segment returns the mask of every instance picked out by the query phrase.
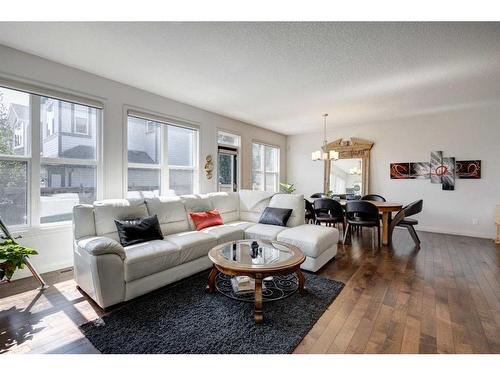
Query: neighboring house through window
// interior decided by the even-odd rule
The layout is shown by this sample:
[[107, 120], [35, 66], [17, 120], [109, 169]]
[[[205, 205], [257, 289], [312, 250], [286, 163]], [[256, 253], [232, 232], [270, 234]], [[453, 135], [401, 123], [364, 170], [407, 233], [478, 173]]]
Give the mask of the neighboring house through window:
[[15, 125], [14, 130], [14, 148], [18, 149], [24, 147], [24, 134], [25, 130], [24, 121], [20, 121]]
[[[71, 221], [73, 205], [83, 203], [93, 203], [97, 198], [97, 170], [98, 166], [97, 137], [101, 116], [101, 109], [88, 106], [0, 87], [0, 112], [6, 112], [8, 116], [0, 113], [0, 216], [9, 225], [27, 225], [36, 226], [42, 224], [67, 221]], [[89, 137], [77, 136], [71, 133], [72, 120], [81, 116], [74, 113], [76, 107], [87, 115], [86, 123], [77, 130], [93, 135]], [[31, 124], [40, 124], [40, 129], [35, 133], [41, 136], [37, 139], [32, 137]], [[37, 152], [31, 153], [34, 148]]]
[[74, 112], [73, 110], [74, 118], [74, 133], [81, 135], [89, 135], [89, 124], [90, 120], [89, 115], [89, 108], [85, 106], [79, 105], [74, 105]]
[[137, 115], [129, 115], [127, 120], [128, 142], [128, 150], [127, 154], [128, 162], [127, 185], [127, 197], [147, 197], [163, 195], [177, 195], [190, 194], [197, 191], [197, 165], [198, 133], [197, 129], [181, 126], [166, 120], [153, 121]]

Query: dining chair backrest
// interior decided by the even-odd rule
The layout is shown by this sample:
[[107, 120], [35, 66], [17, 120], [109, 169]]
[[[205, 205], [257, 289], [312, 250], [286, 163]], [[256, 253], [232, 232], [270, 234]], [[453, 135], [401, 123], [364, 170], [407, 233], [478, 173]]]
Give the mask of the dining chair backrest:
[[367, 194], [369, 195], [365, 195], [360, 199], [362, 200], [375, 201], [386, 202], [386, 199], [383, 197], [377, 194]]
[[333, 199], [329, 198], [320, 198], [313, 201], [314, 210], [316, 214], [320, 213], [328, 213], [336, 217], [343, 217], [343, 209], [341, 203]]
[[315, 193], [311, 195], [310, 198], [326, 198], [327, 196], [327, 194], [323, 193]]
[[314, 208], [312, 203], [308, 200], [304, 198], [305, 206], [305, 210], [313, 214], [314, 214]]
[[395, 216], [392, 220], [391, 223], [390, 228], [391, 230], [396, 226], [404, 219], [410, 216], [416, 215], [417, 214], [421, 212], [423, 208], [423, 200], [421, 199], [416, 201], [409, 204], [401, 209]]
[[305, 215], [306, 223], [308, 220], [312, 220], [314, 221], [316, 217], [313, 205], [310, 201], [304, 198], [305, 206]]
[[360, 195], [352, 194], [346, 194], [345, 199], [348, 200], [358, 200], [362, 197]]
[[357, 215], [361, 216], [365, 219], [379, 220], [379, 211], [377, 207], [372, 203], [367, 201], [359, 200], [355, 200], [353, 201], [348, 201], [346, 204], [346, 214], [348, 218], [352, 219]]

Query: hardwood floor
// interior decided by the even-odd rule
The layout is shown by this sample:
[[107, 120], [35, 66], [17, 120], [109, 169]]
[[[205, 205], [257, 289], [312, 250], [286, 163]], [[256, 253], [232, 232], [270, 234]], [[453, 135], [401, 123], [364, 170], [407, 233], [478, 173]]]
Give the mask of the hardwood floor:
[[[490, 240], [448, 235], [419, 232], [422, 242], [421, 250], [416, 249], [407, 231], [396, 231], [393, 249], [386, 247], [372, 255], [370, 233], [366, 232], [361, 240], [354, 238], [352, 245], [339, 246], [339, 254], [336, 260], [326, 265], [318, 274], [347, 283], [345, 288], [295, 350], [296, 353], [500, 353], [500, 249]], [[99, 316], [103, 312], [76, 288], [70, 269], [43, 275], [51, 287], [43, 293], [38, 292], [33, 278], [20, 280], [0, 287], [0, 353], [98, 353], [79, 331], [78, 326]]]

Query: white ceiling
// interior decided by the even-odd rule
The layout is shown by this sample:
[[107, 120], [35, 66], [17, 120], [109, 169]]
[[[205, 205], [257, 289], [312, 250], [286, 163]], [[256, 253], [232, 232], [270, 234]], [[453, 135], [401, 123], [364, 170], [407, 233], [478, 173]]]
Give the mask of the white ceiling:
[[373, 122], [476, 105], [500, 98], [500, 23], [203, 23], [106, 22], [102, 23], [0, 23], [0, 43], [161, 95], [286, 134], [296, 134], [322, 130], [322, 113], [329, 113], [329, 127]]

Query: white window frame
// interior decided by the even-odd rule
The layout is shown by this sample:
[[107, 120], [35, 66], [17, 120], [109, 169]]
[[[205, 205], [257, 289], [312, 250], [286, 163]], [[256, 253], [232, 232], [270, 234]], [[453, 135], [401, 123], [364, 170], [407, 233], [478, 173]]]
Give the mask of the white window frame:
[[[102, 190], [102, 149], [101, 145], [102, 133], [102, 123], [104, 108], [102, 103], [94, 100], [50, 90], [27, 84], [11, 82], [0, 77], [0, 88], [8, 89], [27, 93], [29, 95], [30, 123], [26, 136], [29, 141], [26, 145], [26, 155], [20, 156], [0, 155], [0, 161], [22, 161], [27, 162], [27, 217], [26, 224], [14, 225], [9, 225], [9, 229], [14, 233], [26, 233], [40, 229], [61, 228], [71, 226], [71, 220], [44, 224], [40, 223], [41, 214], [40, 209], [41, 193], [40, 178], [41, 164], [45, 163], [54, 164], [91, 165], [96, 167], [96, 199], [101, 199]], [[92, 106], [99, 110], [97, 117], [96, 130], [96, 145], [95, 160], [88, 160], [57, 158], [46, 158], [41, 155], [41, 138], [44, 124], [40, 122], [41, 116], [41, 96], [77, 104], [75, 100], [85, 106]]]
[[[253, 177], [254, 173], [262, 173], [263, 177], [263, 187], [262, 191], [266, 191], [267, 182], [266, 179], [267, 179], [266, 174], [272, 174], [276, 175], [276, 183], [274, 188], [274, 192], [279, 192], [280, 172], [280, 153], [281, 151], [279, 146], [266, 143], [254, 140], [252, 142], [252, 172], [251, 181], [253, 181]], [[277, 151], [277, 172], [273, 172], [265, 170], [266, 160], [266, 147], [276, 149]], [[263, 147], [263, 154], [261, 158], [260, 169], [253, 169], [253, 161], [254, 157], [253, 150], [253, 145], [255, 144]], [[253, 190], [253, 183], [252, 188]]]
[[[198, 124], [193, 123], [183, 119], [176, 119], [176, 118], [131, 106], [123, 106], [124, 122], [124, 138], [123, 142], [127, 147], [124, 147], [123, 155], [124, 161], [123, 186], [123, 196], [126, 198], [129, 192], [128, 187], [128, 168], [153, 169], [160, 170], [160, 181], [159, 196], [167, 195], [170, 189], [169, 180], [169, 169], [193, 171], [193, 194], [199, 193], [199, 142], [201, 138], [201, 130]], [[128, 117], [133, 117], [143, 120], [156, 122], [161, 124], [160, 129], [160, 164], [153, 164], [131, 163], [128, 162]], [[168, 160], [168, 126], [172, 126], [186, 128], [195, 131], [195, 135], [193, 151], [193, 166], [183, 166], [169, 165]]]

